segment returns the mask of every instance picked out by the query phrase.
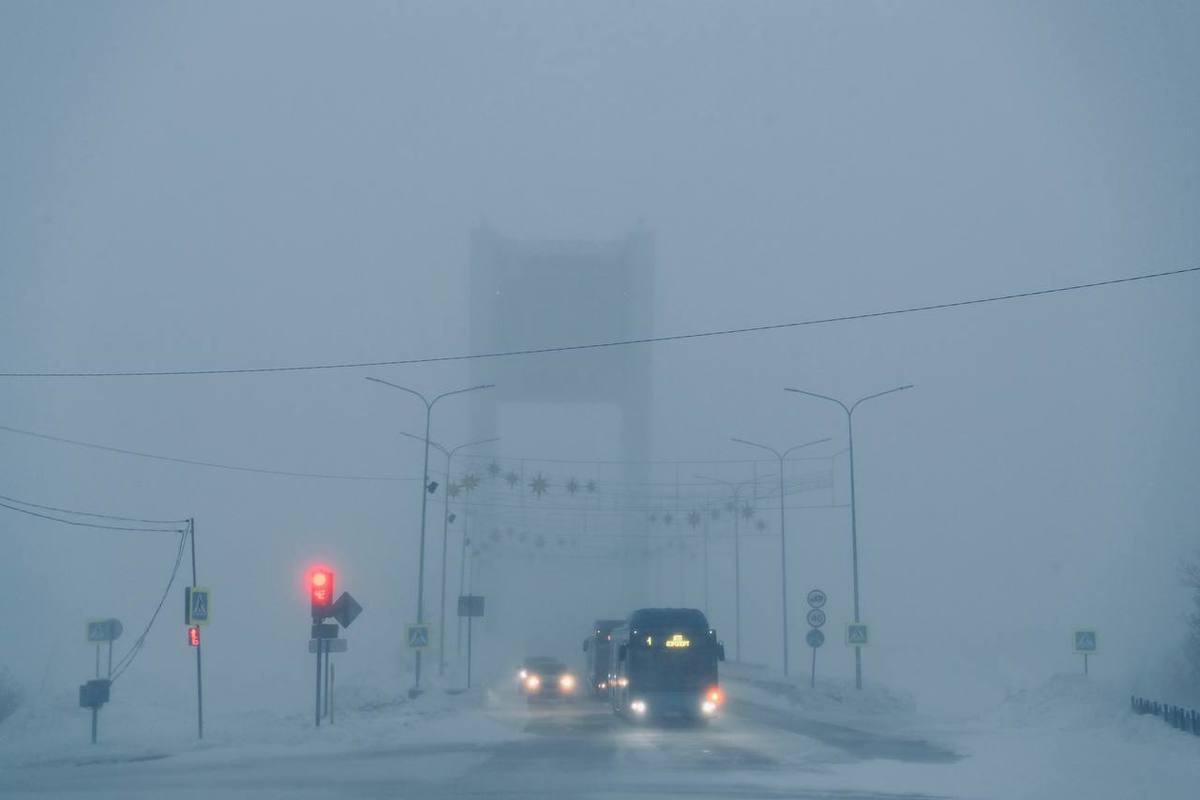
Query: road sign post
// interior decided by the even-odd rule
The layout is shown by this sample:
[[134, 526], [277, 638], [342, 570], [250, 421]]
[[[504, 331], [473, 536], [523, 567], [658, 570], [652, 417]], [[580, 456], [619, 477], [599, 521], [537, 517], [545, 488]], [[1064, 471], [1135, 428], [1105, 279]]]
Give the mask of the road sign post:
[[1086, 676], [1089, 671], [1089, 656], [1096, 654], [1098, 650], [1098, 638], [1097, 631], [1092, 628], [1078, 628], [1073, 631], [1073, 642], [1074, 652], [1083, 656], [1083, 672]]
[[825, 643], [825, 636], [820, 629], [827, 621], [826, 614], [823, 609], [828, 599], [827, 595], [822, 589], [813, 589], [808, 592], [806, 600], [810, 608], [806, 615], [806, 621], [810, 626], [810, 630], [806, 636], [806, 642], [812, 650], [812, 658], [810, 672], [810, 688], [815, 688], [815, 674], [817, 650]]
[[[123, 634], [123, 625], [118, 619], [112, 618], [87, 620], [85, 628], [87, 643], [95, 643], [95, 678], [80, 686], [80, 707], [91, 708], [91, 743], [96, 744], [98, 729], [98, 709], [108, 701], [112, 674], [112, 643]], [[108, 663], [107, 678], [100, 678], [100, 647], [106, 643], [108, 647]]]
[[474, 617], [484, 617], [484, 597], [479, 595], [460, 595], [458, 602], [458, 616], [467, 618], [468, 622], [467, 633], [467, 663], [466, 686], [469, 690], [471, 686], [472, 662], [472, 624]]

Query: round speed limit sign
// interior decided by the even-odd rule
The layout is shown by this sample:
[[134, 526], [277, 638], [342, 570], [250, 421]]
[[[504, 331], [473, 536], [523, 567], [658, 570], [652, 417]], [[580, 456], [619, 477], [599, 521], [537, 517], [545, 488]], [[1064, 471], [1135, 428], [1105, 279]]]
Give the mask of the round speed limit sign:
[[821, 608], [813, 608], [806, 614], [806, 620], [810, 627], [815, 628], [821, 628], [826, 622], [826, 614]]
[[826, 603], [827, 597], [824, 591], [819, 589], [812, 589], [807, 595], [807, 601], [810, 606], [815, 609], [821, 609]]

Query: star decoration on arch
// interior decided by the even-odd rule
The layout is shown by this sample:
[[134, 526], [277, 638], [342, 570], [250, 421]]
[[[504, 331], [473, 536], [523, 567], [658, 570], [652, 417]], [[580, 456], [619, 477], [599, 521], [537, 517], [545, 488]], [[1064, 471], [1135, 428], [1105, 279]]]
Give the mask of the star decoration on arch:
[[690, 527], [694, 528], [698, 526], [700, 522], [700, 515], [698, 511], [692, 509], [687, 516], [687, 521]]
[[471, 492], [479, 486], [480, 480], [473, 472], [466, 474], [461, 480], [462, 486], [467, 492]]
[[766, 530], [767, 526], [766, 521], [760, 518], [755, 523], [755, 528], [761, 532]]
[[587, 492], [592, 493], [596, 491], [596, 480], [588, 480], [585, 486]]
[[566, 489], [569, 494], [573, 495], [577, 493], [579, 489], [579, 483], [576, 478], [572, 477], [566, 482]]
[[548, 490], [549, 485], [547, 480], [540, 471], [530, 483], [530, 488], [533, 494], [539, 498], [541, 498]]
[[450, 482], [446, 488], [447, 496], [450, 498], [456, 498], [459, 494], [461, 490], [461, 485], [455, 482]]
[[486, 469], [490, 478], [494, 479], [500, 476], [501, 468], [497, 461], [493, 460], [488, 465]]
[[754, 509], [748, 502], [741, 508], [741, 514], [744, 519], [750, 519], [754, 514]]
[[673, 516], [670, 512], [664, 513], [663, 520], [664, 524], [671, 525], [673, 521]]
[[650, 512], [648, 516], [648, 520], [651, 525], [657, 523], [658, 517], [656, 512]]
[[505, 480], [510, 488], [514, 488], [520, 480], [520, 476], [514, 471], [511, 470], [505, 474]]

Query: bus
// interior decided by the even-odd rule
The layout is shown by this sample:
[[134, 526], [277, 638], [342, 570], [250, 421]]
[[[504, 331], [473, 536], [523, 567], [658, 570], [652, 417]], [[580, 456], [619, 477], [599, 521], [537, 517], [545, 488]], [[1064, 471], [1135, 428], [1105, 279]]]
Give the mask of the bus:
[[715, 716], [725, 699], [719, 683], [718, 662], [725, 659], [724, 648], [701, 610], [685, 608], [648, 608], [634, 611], [625, 622], [611, 632], [610, 702], [614, 713], [627, 718], [640, 719], [653, 717], [680, 716], [696, 719], [706, 719]]
[[599, 619], [594, 622], [590, 635], [583, 641], [583, 650], [586, 658], [585, 679], [588, 683], [590, 697], [595, 698], [607, 697], [608, 682], [611, 660], [611, 633], [613, 629], [622, 624], [625, 620], [615, 619]]

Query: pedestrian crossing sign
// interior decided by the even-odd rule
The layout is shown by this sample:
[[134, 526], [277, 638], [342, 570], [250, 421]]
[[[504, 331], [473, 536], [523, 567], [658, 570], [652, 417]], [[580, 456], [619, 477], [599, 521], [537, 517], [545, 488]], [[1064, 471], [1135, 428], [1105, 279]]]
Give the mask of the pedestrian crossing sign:
[[406, 631], [406, 639], [408, 647], [412, 649], [428, 649], [431, 645], [431, 637], [430, 626], [427, 624], [422, 623], [408, 625]]
[[869, 629], [867, 624], [863, 623], [851, 623], [846, 625], [846, 644], [850, 646], [860, 647], [869, 645]]

